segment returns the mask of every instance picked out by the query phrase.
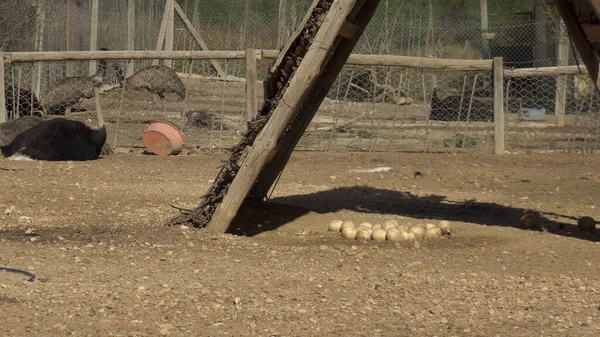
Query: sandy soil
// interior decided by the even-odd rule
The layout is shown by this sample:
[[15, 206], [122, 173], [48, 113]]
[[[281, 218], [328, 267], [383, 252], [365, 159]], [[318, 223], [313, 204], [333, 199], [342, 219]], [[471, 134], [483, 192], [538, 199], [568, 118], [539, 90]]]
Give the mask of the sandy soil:
[[[0, 271], [0, 335], [7, 336], [391, 336], [598, 336], [600, 332], [600, 239], [597, 232], [582, 232], [572, 225], [583, 215], [599, 218], [600, 157], [593, 155], [539, 154], [501, 156], [465, 154], [326, 153], [296, 152], [272, 195], [271, 205], [244, 212], [243, 219], [230, 228], [236, 234], [211, 235], [202, 230], [163, 226], [167, 218], [178, 213], [168, 203], [192, 208], [206, 191], [226, 155], [183, 154], [166, 158], [136, 153], [121, 153], [87, 163], [16, 162], [0, 159], [0, 266], [35, 272], [37, 281], [23, 284], [24, 276]], [[428, 239], [416, 244], [348, 240], [326, 229], [332, 219], [378, 222], [393, 218], [402, 223], [450, 221], [455, 234], [450, 238]], [[546, 215], [548, 232], [520, 230], [518, 218], [528, 209], [537, 209]], [[348, 170], [373, 167], [388, 164], [394, 170], [384, 173], [353, 173]]]

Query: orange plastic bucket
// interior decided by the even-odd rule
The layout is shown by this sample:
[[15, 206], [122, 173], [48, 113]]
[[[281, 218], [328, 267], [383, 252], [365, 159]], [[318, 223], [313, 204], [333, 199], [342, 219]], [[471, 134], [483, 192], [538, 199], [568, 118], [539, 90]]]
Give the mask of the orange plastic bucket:
[[160, 156], [166, 156], [180, 153], [183, 148], [185, 141], [184, 135], [174, 126], [168, 122], [157, 121], [147, 126], [143, 135], [143, 141], [146, 147], [153, 153]]

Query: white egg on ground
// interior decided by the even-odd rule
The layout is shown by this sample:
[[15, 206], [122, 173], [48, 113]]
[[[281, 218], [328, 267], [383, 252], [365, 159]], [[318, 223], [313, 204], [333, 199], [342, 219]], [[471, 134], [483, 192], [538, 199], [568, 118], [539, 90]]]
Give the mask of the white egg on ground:
[[371, 235], [371, 239], [375, 240], [376, 241], [385, 241], [386, 237], [386, 231], [381, 228], [376, 228], [378, 229], [374, 229]]
[[344, 221], [341, 226], [341, 228], [342, 230], [347, 227], [355, 228], [355, 224], [351, 221]]
[[430, 238], [440, 237], [442, 234], [442, 232], [440, 228], [436, 227], [433, 227], [426, 229], [425, 237]]
[[401, 231], [394, 227], [390, 228], [386, 231], [386, 240], [395, 242], [401, 240], [400, 232]]
[[397, 228], [397, 225], [393, 224], [394, 223], [387, 222], [383, 223], [381, 228], [386, 231], [390, 229], [391, 228]]
[[361, 229], [356, 232], [356, 239], [359, 240], [369, 240], [371, 237], [371, 231], [366, 229]]
[[414, 226], [410, 228], [410, 232], [414, 233], [416, 239], [423, 239], [425, 236], [425, 228], [424, 228], [420, 226]]
[[335, 232], [339, 232], [341, 231], [341, 227], [343, 223], [343, 221], [341, 220], [334, 220], [329, 223], [328, 230], [331, 231]]
[[361, 223], [356, 227], [359, 228], [364, 228], [371, 229], [373, 225], [371, 223], [367, 222], [363, 222]]
[[374, 225], [370, 228], [373, 230], [382, 228], [382, 225], [379, 223], [375, 223], [377, 224], [372, 224]]
[[[402, 237], [408, 241], [413, 241], [417, 240], [415, 233], [409, 230], [405, 230], [405, 231], [402, 231], [401, 234]], [[403, 235], [402, 232], [404, 233]]]
[[351, 227], [347, 227], [343, 229], [342, 230], [341, 232], [343, 237], [349, 239], [355, 239], [356, 237], [357, 231], [355, 228]]
[[443, 221], [440, 221], [437, 227], [440, 228], [443, 232], [444, 230], [449, 231], [450, 229], [450, 222], [446, 220], [441, 220]]

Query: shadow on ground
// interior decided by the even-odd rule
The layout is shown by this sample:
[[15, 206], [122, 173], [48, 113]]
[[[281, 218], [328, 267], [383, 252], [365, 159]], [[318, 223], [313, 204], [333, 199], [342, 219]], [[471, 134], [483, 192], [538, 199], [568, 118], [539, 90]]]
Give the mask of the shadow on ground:
[[[389, 214], [419, 219], [432, 219], [471, 223], [490, 226], [516, 227], [520, 229], [520, 218], [528, 210], [498, 204], [473, 201], [461, 202], [453, 202], [448, 200], [443, 196], [436, 195], [426, 196], [417, 196], [408, 192], [404, 192], [366, 187], [345, 187], [304, 195], [296, 195], [276, 198], [267, 203], [247, 202], [239, 212], [230, 228], [230, 233], [252, 236], [275, 229], [311, 212], [324, 214], [346, 210], [364, 213]], [[563, 222], [567, 219], [576, 220], [572, 217], [554, 213], [546, 213], [545, 218], [545, 226], [548, 231], [554, 234], [582, 239], [596, 242], [600, 240], [599, 231], [589, 232], [582, 231], [571, 223]], [[565, 219], [561, 221], [548, 219], [548, 216]]]

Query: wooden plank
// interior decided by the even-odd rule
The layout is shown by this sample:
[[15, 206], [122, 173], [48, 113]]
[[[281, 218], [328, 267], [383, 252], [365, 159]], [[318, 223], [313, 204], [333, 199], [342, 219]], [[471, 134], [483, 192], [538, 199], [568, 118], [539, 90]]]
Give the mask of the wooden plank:
[[[351, 54], [345, 64], [350, 65], [383, 66], [413, 68], [420, 69], [425, 68], [432, 69], [466, 71], [492, 71], [492, 60], [447, 59], [442, 59], [418, 57], [391, 55], [355, 54]], [[281, 59], [280, 51], [270, 49], [264, 49], [261, 54], [263, 59]]]
[[286, 5], [287, 0], [280, 0], [279, 3], [278, 22], [277, 37], [276, 48], [281, 49], [284, 45], [285, 41], [287, 41], [286, 30], [287, 26]]
[[298, 111], [300, 105], [311, 91], [331, 54], [333, 44], [338, 34], [340, 27], [352, 10], [357, 0], [334, 0], [332, 5], [306, 54], [290, 82], [288, 87], [268, 122], [260, 133], [243, 162], [221, 203], [216, 209], [207, 227], [210, 232], [217, 233], [224, 233], [233, 219], [264, 166], [272, 159], [281, 144], [280, 140]]
[[[193, 25], [181, 8], [178, 3], [175, 3], [175, 10], [181, 18], [196, 41], [205, 52], [210, 50]], [[219, 62], [215, 59], [211, 59], [210, 61], [218, 75], [222, 78], [226, 78], [226, 75]]]
[[99, 51], [92, 52], [88, 51], [77, 51], [75, 52], [22, 52], [4, 53], [10, 56], [11, 62], [57, 61], [74, 60], [88, 60], [95, 59], [116, 60], [139, 59], [180, 59], [184, 60], [189, 59], [245, 59], [245, 51], [173, 51], [169, 52], [161, 51]]
[[[565, 123], [565, 117], [567, 93], [567, 78], [565, 75], [557, 76], [555, 90], [555, 113], [557, 117], [556, 126], [563, 127]], [[564, 25], [560, 21], [558, 25], [559, 31], [559, 36], [557, 44], [557, 66], [567, 66], [568, 64], [569, 53], [568, 38]]]
[[[94, 51], [98, 50], [97, 42], [98, 40], [98, 15], [99, 5], [98, 0], [92, 0], [91, 17], [90, 43], [90, 51]], [[93, 75], [97, 72], [97, 67], [96, 60], [90, 60], [89, 63], [89, 72], [88, 70], [89, 75]]]
[[[155, 50], [158, 51], [156, 52], [161, 51], [164, 43], [167, 28], [169, 12], [169, 7], [173, 0], [166, 0], [165, 7], [158, 36]], [[154, 59], [152, 62], [153, 65], [157, 65], [160, 61], [158, 59]]]
[[580, 67], [576, 65], [571, 66], [560, 66], [548, 67], [530, 68], [508, 69], [504, 69], [504, 76], [507, 78], [529, 77], [532, 76], [549, 76], [572, 75], [585, 75], [590, 74], [585, 67]]
[[352, 39], [346, 40], [339, 36], [337, 42], [343, 41], [331, 57], [324, 69], [324, 72], [319, 75], [318, 84], [308, 96], [312, 98], [303, 105], [297, 118], [295, 118], [288, 131], [281, 140], [281, 144], [289, 144], [276, 154], [272, 161], [268, 163], [260, 174], [252, 191], [252, 197], [259, 199], [264, 199], [267, 195], [269, 190], [286, 165], [295, 147], [301, 138], [328, 92], [355, 46], [360, 38], [378, 6], [380, 0], [374, 1], [375, 0], [363, 1], [355, 7], [355, 10], [349, 20], [356, 24], [359, 29]]
[[493, 81], [494, 90], [493, 88], [494, 96], [494, 134], [495, 154], [505, 154], [505, 124], [504, 101], [504, 90], [503, 86], [504, 82], [503, 73], [503, 57], [495, 57], [493, 60]]
[[[0, 123], [3, 123], [7, 121], [6, 99], [5, 94], [5, 72], [4, 61], [0, 63]], [[3, 54], [5, 53], [0, 50], [0, 60], [4, 60], [5, 55]]]
[[598, 60], [593, 50], [589, 44], [585, 35], [571, 6], [566, 3], [568, 2], [561, 0], [555, 0], [555, 3], [560, 14], [566, 26], [567, 30], [587, 69], [592, 79], [593, 83], [598, 83], [599, 65]]
[[[174, 5], [176, 1], [172, 0], [167, 2], [167, 6], [166, 10], [168, 11], [167, 23], [166, 27], [165, 40], [165, 46], [164, 51], [172, 51], [174, 42]], [[164, 60], [164, 64], [172, 68], [172, 60]]]
[[[135, 0], [128, 0], [127, 17], [128, 22], [127, 25], [127, 50], [131, 51], [135, 50]], [[126, 73], [126, 77], [130, 77], [134, 72], [134, 64], [133, 60], [129, 60], [127, 63]]]
[[252, 121], [255, 117], [258, 111], [257, 90], [257, 67], [256, 52], [253, 48], [246, 49], [246, 115], [246, 119], [248, 122]]

